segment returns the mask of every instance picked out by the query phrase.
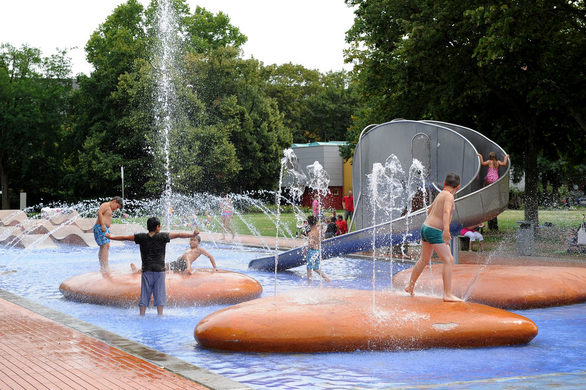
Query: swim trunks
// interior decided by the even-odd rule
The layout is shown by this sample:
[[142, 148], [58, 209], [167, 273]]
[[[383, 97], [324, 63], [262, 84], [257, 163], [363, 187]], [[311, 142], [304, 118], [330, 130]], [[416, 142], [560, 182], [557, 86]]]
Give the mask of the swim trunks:
[[430, 227], [424, 224], [422, 224], [421, 231], [421, 236], [423, 241], [428, 242], [431, 244], [440, 244], [444, 243], [442, 235], [443, 234], [442, 230], [436, 228]]
[[110, 239], [106, 238], [105, 235], [106, 233], [110, 233], [109, 227], [106, 227], [106, 231], [104, 232], [102, 231], [101, 226], [100, 224], [95, 224], [93, 229], [94, 237], [95, 240], [98, 246], [99, 246], [110, 243]]
[[319, 250], [315, 249], [308, 249], [306, 256], [307, 266], [307, 270], [308, 270], [312, 269], [317, 271], [320, 267]]
[[172, 271], [178, 272], [182, 272], [186, 271], [187, 267], [186, 263], [183, 257], [181, 256], [176, 260], [168, 264], [169, 266], [169, 270]]

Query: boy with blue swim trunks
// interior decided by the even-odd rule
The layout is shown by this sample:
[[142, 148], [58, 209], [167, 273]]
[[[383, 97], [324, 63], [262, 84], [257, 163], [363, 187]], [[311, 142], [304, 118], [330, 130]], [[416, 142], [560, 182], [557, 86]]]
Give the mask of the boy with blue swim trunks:
[[165, 257], [166, 245], [171, 239], [178, 238], [188, 238], [197, 236], [200, 232], [196, 229], [193, 233], [181, 232], [160, 232], [161, 228], [160, 220], [156, 217], [152, 217], [147, 220], [147, 227], [148, 233], [141, 233], [125, 236], [112, 236], [107, 232], [106, 237], [113, 240], [123, 240], [132, 241], [140, 245], [140, 249], [142, 264], [141, 287], [141, 292], [139, 306], [140, 315], [144, 316], [151, 297], [159, 315], [163, 315], [163, 309], [166, 304], [165, 269]]
[[461, 299], [452, 294], [451, 285], [453, 262], [453, 257], [450, 250], [449, 243], [451, 239], [449, 228], [452, 216], [455, 206], [454, 195], [460, 187], [460, 176], [454, 173], [449, 173], [444, 182], [444, 188], [435, 199], [429, 208], [428, 215], [421, 228], [422, 249], [420, 258], [413, 268], [410, 280], [405, 290], [409, 295], [414, 295], [414, 287], [416, 282], [424, 268], [430, 260], [434, 250], [437, 253], [443, 263], [442, 275], [444, 288], [443, 300], [448, 302], [461, 301]]
[[108, 277], [110, 274], [108, 259], [110, 240], [105, 235], [106, 233], [110, 233], [109, 228], [111, 224], [113, 212], [123, 207], [123, 201], [121, 197], [115, 196], [108, 202], [101, 203], [97, 213], [97, 218], [93, 230], [95, 241], [99, 247], [98, 256], [100, 267], [100, 271], [104, 277]]
[[330, 282], [330, 280], [320, 268], [320, 258], [319, 243], [324, 235], [320, 232], [320, 228], [317, 223], [317, 217], [311, 214], [307, 219], [310, 229], [307, 235], [308, 237], [308, 243], [306, 255], [307, 267], [307, 274], [308, 284], [311, 283], [312, 270], [315, 270], [319, 275], [323, 277], [326, 282]]

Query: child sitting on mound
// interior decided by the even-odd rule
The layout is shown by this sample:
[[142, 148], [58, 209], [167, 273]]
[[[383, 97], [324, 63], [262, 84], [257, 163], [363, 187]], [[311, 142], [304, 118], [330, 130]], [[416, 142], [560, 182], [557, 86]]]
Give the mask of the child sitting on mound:
[[[174, 272], [182, 272], [191, 275], [192, 273], [191, 266], [199, 257], [201, 255], [207, 256], [212, 265], [214, 271], [217, 271], [217, 268], [214, 257], [208, 252], [200, 246], [201, 242], [200, 236], [196, 235], [190, 239], [190, 247], [174, 261], [170, 263], [166, 263], [165, 269]], [[142, 272], [131, 262], [131, 268], [133, 272]]]

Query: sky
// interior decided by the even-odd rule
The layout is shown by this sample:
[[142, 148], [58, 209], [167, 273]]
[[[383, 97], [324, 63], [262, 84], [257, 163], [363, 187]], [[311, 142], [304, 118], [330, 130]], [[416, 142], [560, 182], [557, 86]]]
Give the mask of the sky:
[[[309, 69], [317, 69], [324, 73], [329, 71], [350, 70], [351, 64], [344, 64], [345, 33], [353, 24], [353, 10], [347, 7], [343, 0], [187, 0], [191, 11], [198, 5], [214, 13], [221, 11], [228, 15], [232, 24], [248, 37], [248, 42], [243, 46], [244, 58], [254, 57], [266, 65], [289, 63], [300, 64]], [[41, 49], [43, 57], [54, 54], [58, 48], [68, 48], [74, 74], [81, 73], [89, 74], [93, 68], [86, 61], [84, 48], [90, 36], [123, 0], [0, 0], [0, 43], [8, 43], [19, 48], [22, 44]], [[139, 0], [146, 7], [150, 0]]]

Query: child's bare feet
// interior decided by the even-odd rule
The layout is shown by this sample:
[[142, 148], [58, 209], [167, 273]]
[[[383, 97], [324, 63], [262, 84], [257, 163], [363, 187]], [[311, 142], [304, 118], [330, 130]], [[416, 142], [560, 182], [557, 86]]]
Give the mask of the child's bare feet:
[[413, 286], [410, 282], [405, 288], [405, 292], [406, 292], [412, 296], [414, 295], [414, 284]]
[[443, 299], [445, 303], [446, 302], [462, 302], [464, 301], [460, 298], [454, 295], [450, 294], [451, 295], [445, 295]]

